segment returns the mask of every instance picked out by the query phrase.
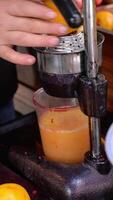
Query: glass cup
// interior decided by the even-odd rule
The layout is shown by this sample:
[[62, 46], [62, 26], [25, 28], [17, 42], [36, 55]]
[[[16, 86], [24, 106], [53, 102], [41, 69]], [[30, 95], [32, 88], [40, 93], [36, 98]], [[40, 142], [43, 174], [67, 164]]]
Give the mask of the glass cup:
[[83, 162], [84, 158], [84, 154], [90, 149], [90, 143], [88, 127], [88, 119], [80, 110], [77, 99], [75, 98], [58, 98], [51, 96], [50, 96], [41, 88], [34, 93], [33, 100], [36, 110], [39, 126], [44, 153], [47, 160], [71, 164], [72, 163], [79, 163]]

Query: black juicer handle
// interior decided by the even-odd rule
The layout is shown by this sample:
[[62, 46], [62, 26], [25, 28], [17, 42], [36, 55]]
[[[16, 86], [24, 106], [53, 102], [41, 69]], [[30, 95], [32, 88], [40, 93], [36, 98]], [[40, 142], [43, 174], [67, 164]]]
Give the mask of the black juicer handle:
[[53, 0], [53, 1], [60, 11], [65, 19], [69, 25], [70, 27], [75, 28], [79, 27], [82, 23], [82, 19], [81, 15], [78, 10], [75, 6], [73, 2], [71, 1], [73, 0]]

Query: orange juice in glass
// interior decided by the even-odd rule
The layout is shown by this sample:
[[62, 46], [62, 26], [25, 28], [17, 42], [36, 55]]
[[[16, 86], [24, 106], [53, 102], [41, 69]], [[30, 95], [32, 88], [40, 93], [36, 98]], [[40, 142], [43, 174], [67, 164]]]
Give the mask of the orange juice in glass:
[[52, 97], [46, 94], [43, 90], [44, 89], [39, 89], [34, 95], [34, 102], [36, 106], [36, 110], [38, 115], [38, 119], [41, 137], [42, 143], [43, 148], [46, 159], [57, 162], [70, 163], [79, 163], [83, 162], [84, 158], [84, 154], [90, 149], [89, 137], [88, 128], [88, 120], [86, 116], [81, 112], [76, 99], [75, 98], [71, 99], [65, 99]]

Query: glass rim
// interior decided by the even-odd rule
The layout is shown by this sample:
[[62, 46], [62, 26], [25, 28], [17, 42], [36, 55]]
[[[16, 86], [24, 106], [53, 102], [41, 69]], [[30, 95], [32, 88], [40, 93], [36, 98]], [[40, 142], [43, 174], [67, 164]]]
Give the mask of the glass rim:
[[[48, 107], [43, 105], [36, 100], [35, 96], [38, 94], [40, 95], [43, 91], [47, 96], [49, 96], [42, 87], [40, 88], [36, 91], [34, 92], [33, 97], [33, 103], [35, 106], [39, 106], [41, 108], [46, 109], [44, 108], [51, 110], [56, 111], [60, 110], [58, 111], [63, 111], [68, 109], [71, 108], [69, 109], [79, 106], [78, 104], [78, 100], [77, 103], [77, 105], [66, 105], [58, 107], [59, 106], [54, 107], [56, 106], [52, 107]], [[59, 100], [62, 99], [68, 99], [66, 100], [71, 99], [78, 99], [76, 98], [63, 98], [51, 96], [53, 98], [58, 98]]]

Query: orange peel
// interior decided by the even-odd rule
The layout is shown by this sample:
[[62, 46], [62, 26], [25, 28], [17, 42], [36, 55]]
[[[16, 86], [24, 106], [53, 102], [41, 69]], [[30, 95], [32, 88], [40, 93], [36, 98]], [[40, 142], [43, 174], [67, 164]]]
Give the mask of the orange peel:
[[6, 183], [1, 185], [0, 186], [0, 200], [31, 200], [29, 195], [25, 188], [22, 186], [18, 184], [14, 183]]

